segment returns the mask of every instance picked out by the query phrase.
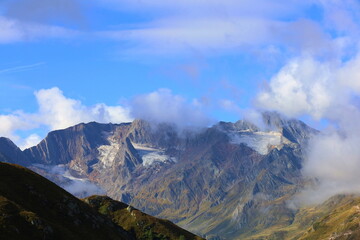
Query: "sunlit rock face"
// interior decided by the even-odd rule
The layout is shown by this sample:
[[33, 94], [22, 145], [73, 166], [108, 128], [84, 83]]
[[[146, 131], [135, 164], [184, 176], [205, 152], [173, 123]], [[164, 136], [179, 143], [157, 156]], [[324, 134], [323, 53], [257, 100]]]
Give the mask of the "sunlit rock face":
[[[243, 120], [234, 123], [220, 122], [212, 127], [193, 130], [177, 130], [176, 126], [167, 123], [154, 125], [142, 120], [136, 120], [132, 123], [114, 124], [103, 124], [95, 123], [81, 124], [62, 130], [52, 132], [38, 145], [24, 151], [24, 155], [34, 163], [55, 166], [60, 164], [66, 168], [68, 173], [77, 179], [84, 179], [94, 184], [111, 197], [129, 203], [150, 214], [169, 219], [194, 232], [231, 239], [248, 233], [260, 225], [265, 229], [277, 224], [286, 224], [294, 214], [287, 206], [286, 202], [296, 192], [303, 182], [300, 171], [303, 159], [303, 148], [316, 131], [297, 120], [286, 119], [275, 113], [264, 113], [262, 127]], [[52, 180], [52, 174], [42, 173]], [[277, 217], [266, 218], [270, 215]]]

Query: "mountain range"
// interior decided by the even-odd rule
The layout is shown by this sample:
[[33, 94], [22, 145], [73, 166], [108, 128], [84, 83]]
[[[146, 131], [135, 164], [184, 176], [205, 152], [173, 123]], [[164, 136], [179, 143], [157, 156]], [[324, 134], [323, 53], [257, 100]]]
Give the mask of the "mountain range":
[[[219, 122], [213, 126], [199, 129], [180, 129], [175, 125], [166, 123], [154, 124], [141, 120], [136, 120], [130, 123], [114, 124], [84, 123], [65, 129], [51, 132], [36, 146], [22, 151], [7, 138], [0, 138], [0, 160], [7, 162], [20, 164], [35, 171], [68, 190], [75, 190], [76, 196], [83, 197], [94, 191], [101, 192], [116, 200], [121, 201], [154, 216], [167, 219], [190, 231], [211, 239], [299, 239], [317, 221], [331, 212], [318, 205], [316, 213], [306, 209], [295, 209], [289, 206], [289, 201], [308, 183], [301, 173], [304, 157], [304, 152], [309, 140], [319, 132], [298, 120], [285, 118], [276, 113], [265, 112], [262, 116], [261, 126], [242, 120], [235, 123]], [[110, 204], [112, 200], [102, 199], [95, 201]], [[332, 206], [335, 210], [339, 203]], [[111, 218], [116, 216], [110, 211]], [[308, 233], [315, 234], [316, 229]]]

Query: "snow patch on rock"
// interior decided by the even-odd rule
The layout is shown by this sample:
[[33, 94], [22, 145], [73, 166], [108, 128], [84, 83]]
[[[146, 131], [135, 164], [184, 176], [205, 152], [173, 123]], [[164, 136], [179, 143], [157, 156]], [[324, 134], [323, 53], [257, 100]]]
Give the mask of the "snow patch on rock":
[[143, 166], [147, 167], [157, 162], [176, 162], [176, 158], [171, 156], [167, 155], [163, 149], [159, 149], [144, 145], [133, 143], [132, 144], [134, 147], [138, 152], [141, 157], [143, 162]]
[[119, 143], [114, 137], [110, 136], [107, 140], [109, 141], [109, 145], [103, 145], [99, 147], [98, 148], [99, 155], [98, 158], [101, 163], [106, 167], [108, 167], [112, 166], [115, 161], [116, 155], [120, 148], [120, 144]]
[[285, 138], [284, 138], [280, 132], [273, 131], [265, 132], [257, 131], [259, 132], [244, 131], [240, 131], [238, 132], [234, 132], [230, 134], [231, 139], [231, 143], [236, 144], [244, 144], [261, 154], [264, 155], [268, 154], [271, 149], [276, 148], [281, 148], [283, 144], [285, 144], [289, 141]]

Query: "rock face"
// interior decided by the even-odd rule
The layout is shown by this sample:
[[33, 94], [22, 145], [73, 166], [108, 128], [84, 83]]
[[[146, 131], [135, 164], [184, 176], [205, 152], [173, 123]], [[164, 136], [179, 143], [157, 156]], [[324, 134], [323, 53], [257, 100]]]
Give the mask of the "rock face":
[[0, 137], [0, 161], [4, 162], [22, 164], [20, 165], [27, 166], [32, 163], [28, 159], [27, 155], [22, 152], [10, 139], [2, 137]]
[[110, 197], [126, 202], [150, 214], [169, 219], [191, 231], [225, 239], [234, 239], [247, 236], [272, 227], [291, 223], [294, 217], [294, 211], [286, 207], [286, 200], [292, 197], [302, 183], [300, 171], [303, 157], [302, 151], [309, 138], [318, 132], [297, 120], [285, 119], [274, 113], [264, 113], [264, 126], [257, 126], [245, 121], [230, 123], [221, 122], [212, 127], [195, 131], [177, 131], [175, 126], [168, 124], [161, 124], [154, 126], [142, 120], [124, 124], [100, 124], [96, 123], [80, 124], [67, 129], [52, 132], [38, 145], [23, 152], [31, 162], [46, 165], [64, 164], [74, 176], [88, 179], [102, 187]]

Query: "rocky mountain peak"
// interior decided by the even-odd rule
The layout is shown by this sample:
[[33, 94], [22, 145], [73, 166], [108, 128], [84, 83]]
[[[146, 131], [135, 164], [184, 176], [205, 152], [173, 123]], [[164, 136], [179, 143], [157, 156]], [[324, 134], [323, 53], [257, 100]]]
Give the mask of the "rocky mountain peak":
[[279, 131], [285, 138], [294, 143], [302, 145], [305, 145], [312, 136], [317, 134], [318, 131], [310, 127], [300, 120], [288, 118], [276, 112], [264, 112], [262, 115], [264, 122], [269, 129], [275, 129], [275, 131]]
[[9, 139], [4, 137], [0, 137], [0, 159], [5, 162], [14, 163], [20, 164], [26, 166], [30, 163], [28, 159], [24, 154], [19, 147], [18, 147]]
[[[301, 173], [302, 147], [316, 131], [300, 121], [286, 118], [276, 113], [264, 113], [264, 124], [269, 127], [258, 126], [243, 119], [235, 123], [221, 122], [212, 127], [195, 131], [181, 132], [172, 125], [167, 123], [154, 125], [143, 120], [136, 120], [131, 123], [115, 124], [100, 124], [95, 122], [77, 125], [66, 129], [52, 132], [38, 145], [23, 152], [34, 162], [52, 166], [61, 164], [71, 172], [99, 186], [111, 197], [125, 202], [154, 215], [170, 219], [196, 232], [216, 234], [221, 232], [231, 239], [246, 232], [245, 226], [257, 226], [256, 218], [264, 214], [263, 206], [272, 206], [272, 201], [278, 200], [282, 205], [272, 208], [273, 213], [286, 207], [282, 196], [296, 192]], [[274, 220], [268, 219], [266, 222], [270, 227]], [[233, 215], [232, 220], [221, 220]], [[283, 212], [291, 215], [291, 209]], [[222, 213], [215, 210], [223, 208]]]

